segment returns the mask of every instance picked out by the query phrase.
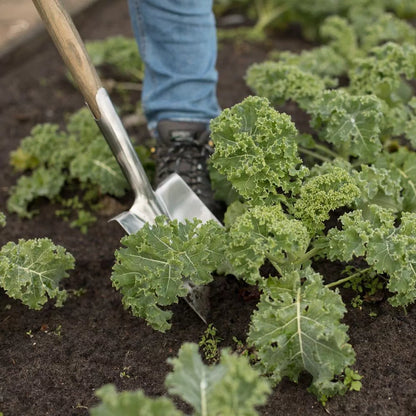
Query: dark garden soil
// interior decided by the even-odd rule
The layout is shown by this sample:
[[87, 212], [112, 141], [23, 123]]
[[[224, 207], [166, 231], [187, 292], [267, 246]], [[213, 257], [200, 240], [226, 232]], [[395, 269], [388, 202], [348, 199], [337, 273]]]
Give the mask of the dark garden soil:
[[[22, 220], [11, 214], [7, 215], [8, 225], [0, 231], [0, 245], [23, 238], [48, 237], [71, 252], [76, 259], [76, 268], [64, 283], [66, 289], [85, 289], [85, 295], [70, 297], [61, 309], [50, 303], [41, 311], [32, 311], [0, 291], [0, 410], [5, 416], [88, 415], [88, 408], [98, 403], [93, 391], [107, 383], [114, 383], [121, 390], [142, 389], [151, 396], [165, 395], [164, 379], [169, 369], [167, 358], [176, 355], [181, 344], [186, 341], [198, 342], [206, 327], [183, 301], [175, 306], [172, 330], [164, 334], [153, 331], [143, 320], [134, 317], [122, 307], [120, 295], [111, 287], [110, 277], [115, 251], [123, 234], [118, 224], [106, 222], [112, 213], [100, 213], [98, 220], [85, 236], [54, 215], [55, 207], [45, 201], [36, 204], [40, 214], [29, 220]], [[330, 400], [325, 410], [306, 389], [309, 382], [308, 376], [301, 378], [299, 385], [285, 380], [278, 385], [267, 404], [259, 411], [263, 415], [412, 415], [416, 414], [416, 308], [394, 309], [384, 300], [367, 304], [361, 309], [350, 309], [346, 316], [351, 342], [357, 354], [356, 368], [363, 377], [363, 390]], [[63, 123], [66, 115], [84, 105], [81, 96], [66, 79], [64, 67], [53, 45], [47, 40], [22, 62], [12, 64], [0, 64], [0, 211], [6, 212], [6, 202], [10, 188], [18, 178], [9, 165], [9, 154], [36, 123], [45, 122]], [[282, 35], [270, 45], [226, 44], [219, 49], [218, 69], [220, 74], [219, 97], [223, 108], [237, 103], [250, 93], [242, 79], [248, 64], [264, 60], [270, 47], [297, 50], [308, 47], [294, 31]], [[223, 340], [220, 346], [234, 346], [233, 337], [244, 340], [251, 312], [256, 301], [245, 296], [245, 288], [231, 277], [215, 279], [211, 286], [212, 321]], [[84, 39], [102, 38], [114, 34], [131, 35], [127, 8], [124, 0], [103, 0], [88, 13], [78, 17], [76, 23]], [[320, 264], [318, 269], [330, 280], [340, 271], [336, 265]], [[131, 132], [134, 139], [143, 140], [149, 136], [143, 127]], [[130, 200], [118, 202], [115, 213], [129, 207]]]

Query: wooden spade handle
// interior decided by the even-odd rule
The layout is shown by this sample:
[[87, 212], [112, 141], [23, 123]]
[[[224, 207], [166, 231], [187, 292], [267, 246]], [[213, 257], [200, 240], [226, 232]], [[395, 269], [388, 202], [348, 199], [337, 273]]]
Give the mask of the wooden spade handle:
[[84, 44], [71, 18], [62, 5], [60, 0], [33, 0], [33, 2], [59, 52], [90, 109], [96, 119], [100, 119], [100, 112], [96, 102], [96, 93], [101, 87], [101, 82], [87, 52]]

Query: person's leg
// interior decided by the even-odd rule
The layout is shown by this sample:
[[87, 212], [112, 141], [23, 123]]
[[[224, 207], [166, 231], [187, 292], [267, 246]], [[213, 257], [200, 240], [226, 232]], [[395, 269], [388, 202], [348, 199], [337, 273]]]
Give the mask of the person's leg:
[[150, 129], [154, 130], [161, 120], [171, 120], [197, 122], [208, 124], [209, 120], [217, 116], [220, 110], [218, 104], [216, 94], [217, 73], [215, 67], [217, 50], [215, 20], [212, 10], [212, 0], [129, 0], [129, 7], [134, 33], [139, 46], [141, 56], [145, 63], [145, 76], [142, 95], [142, 104]]

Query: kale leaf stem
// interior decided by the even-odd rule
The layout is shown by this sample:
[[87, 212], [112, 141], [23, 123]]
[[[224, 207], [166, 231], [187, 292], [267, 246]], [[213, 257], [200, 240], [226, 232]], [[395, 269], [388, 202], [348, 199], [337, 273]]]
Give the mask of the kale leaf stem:
[[326, 146], [320, 144], [316, 144], [315, 142], [315, 148], [321, 151], [334, 158], [339, 158], [340, 156], [340, 155], [333, 151], [329, 148]]
[[313, 157], [313, 158], [324, 161], [325, 162], [331, 162], [331, 159], [316, 152], [315, 152], [303, 147], [298, 147], [298, 149], [300, 152]]
[[328, 288], [334, 287], [347, 282], [361, 275], [361, 274], [365, 274], [367, 272], [372, 269], [372, 267], [368, 267], [368, 268], [363, 269], [345, 278], [337, 280], [337, 281], [326, 284], [325, 286]]
[[295, 265], [304, 263], [313, 257], [318, 254], [321, 249], [322, 248], [316, 247], [307, 252], [302, 256], [292, 263], [295, 264]]
[[[285, 263], [290, 263], [293, 265], [301, 265], [314, 256], [320, 251], [320, 248], [316, 247], [315, 247], [304, 254], [303, 256], [299, 257], [292, 261], [290, 258], [286, 259]], [[280, 275], [283, 275], [282, 269], [279, 265], [283, 263], [276, 258], [269, 254], [268, 253], [267, 258], [270, 262], [271, 262], [273, 266]]]

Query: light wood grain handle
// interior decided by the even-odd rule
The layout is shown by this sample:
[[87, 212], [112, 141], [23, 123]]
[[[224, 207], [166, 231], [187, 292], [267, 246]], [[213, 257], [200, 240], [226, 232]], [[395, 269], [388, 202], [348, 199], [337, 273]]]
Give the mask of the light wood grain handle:
[[100, 119], [100, 112], [96, 102], [96, 94], [101, 86], [101, 82], [94, 67], [91, 62], [83, 42], [69, 15], [59, 0], [32, 0], [40, 15], [61, 56], [74, 79], [85, 100], [96, 119]]

